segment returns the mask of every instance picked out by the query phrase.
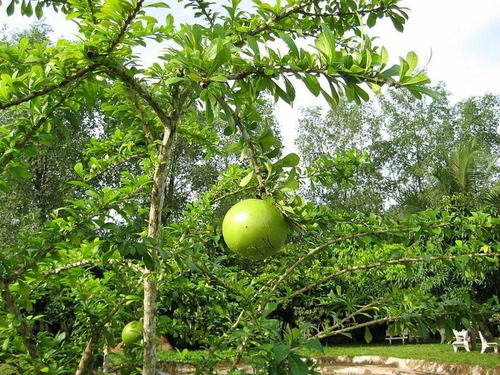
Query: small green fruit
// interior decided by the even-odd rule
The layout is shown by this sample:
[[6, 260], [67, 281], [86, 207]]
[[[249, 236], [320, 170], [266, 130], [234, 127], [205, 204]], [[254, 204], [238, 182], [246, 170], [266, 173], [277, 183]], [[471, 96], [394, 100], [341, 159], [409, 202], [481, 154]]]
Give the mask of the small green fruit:
[[260, 260], [277, 253], [284, 243], [287, 235], [287, 224], [282, 214], [273, 205], [266, 201], [258, 199], [249, 199], [239, 202], [229, 209], [224, 218], [222, 226], [222, 231], [224, 239], [228, 247], [236, 253], [247, 259]]
[[126, 345], [130, 345], [136, 342], [142, 338], [143, 334], [143, 323], [139, 321], [132, 321], [125, 326], [122, 331], [122, 340], [125, 346]]

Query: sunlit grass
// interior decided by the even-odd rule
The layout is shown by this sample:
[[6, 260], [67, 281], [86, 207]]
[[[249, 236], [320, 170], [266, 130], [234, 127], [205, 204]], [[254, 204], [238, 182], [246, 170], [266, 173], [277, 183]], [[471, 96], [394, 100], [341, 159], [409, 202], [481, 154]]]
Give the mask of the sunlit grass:
[[482, 344], [478, 343], [475, 351], [467, 352], [462, 349], [455, 353], [451, 344], [394, 344], [390, 345], [384, 344], [374, 344], [344, 345], [325, 347], [325, 355], [337, 356], [341, 355], [362, 356], [377, 356], [392, 357], [408, 359], [418, 359], [441, 362], [470, 364], [475, 365], [480, 365], [486, 367], [500, 367], [500, 354], [496, 354], [490, 349], [482, 355], [480, 351]]
[[[500, 354], [496, 354], [490, 349], [484, 354], [480, 353], [481, 345], [478, 341], [476, 350], [468, 352], [462, 349], [455, 353], [451, 344], [437, 344], [433, 343], [419, 344], [404, 344], [399, 343], [390, 345], [386, 343], [354, 344], [346, 344], [324, 347], [324, 354], [316, 352], [308, 354], [314, 357], [324, 356], [338, 356], [342, 355], [355, 356], [371, 356], [392, 357], [406, 359], [418, 359], [439, 362], [468, 364], [491, 368], [498, 368], [500, 374]], [[198, 364], [204, 362], [209, 355], [209, 350], [181, 351], [177, 350], [167, 351], [159, 350], [158, 355], [158, 361]], [[236, 352], [231, 351], [227, 351], [217, 355], [215, 359], [218, 364], [230, 364]], [[123, 356], [114, 354], [115, 360], [115, 364], [127, 362]]]

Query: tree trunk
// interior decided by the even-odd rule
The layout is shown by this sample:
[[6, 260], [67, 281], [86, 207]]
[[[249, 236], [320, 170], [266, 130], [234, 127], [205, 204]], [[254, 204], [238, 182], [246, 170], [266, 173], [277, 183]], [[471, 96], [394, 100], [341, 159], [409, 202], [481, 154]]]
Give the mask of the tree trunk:
[[160, 235], [159, 231], [161, 223], [161, 215], [165, 194], [165, 190], [167, 171], [167, 162], [173, 142], [175, 126], [169, 128], [165, 128], [163, 140], [156, 164], [153, 179], [153, 185], [151, 194], [150, 209], [148, 227], [148, 236], [152, 241], [153, 245], [150, 247], [151, 257], [153, 261], [153, 267], [149, 269], [144, 281], [144, 296], [143, 305], [144, 311], [143, 332], [144, 346], [143, 369], [143, 375], [155, 375], [156, 371], [156, 317], [157, 307], [156, 303], [157, 297], [158, 261], [158, 242]]

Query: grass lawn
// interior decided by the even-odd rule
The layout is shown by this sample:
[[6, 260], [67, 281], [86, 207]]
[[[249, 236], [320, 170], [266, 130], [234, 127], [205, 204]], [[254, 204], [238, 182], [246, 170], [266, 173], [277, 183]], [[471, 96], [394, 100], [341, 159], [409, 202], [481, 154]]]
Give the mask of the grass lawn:
[[[481, 345], [478, 341], [475, 351], [467, 352], [462, 349], [455, 353], [451, 344], [428, 343], [422, 344], [394, 344], [390, 345], [386, 343], [358, 344], [344, 344], [337, 346], [324, 347], [324, 354], [316, 352], [308, 354], [314, 358], [322, 355], [333, 356], [345, 355], [356, 356], [372, 356], [393, 357], [407, 359], [419, 359], [440, 362], [469, 364], [492, 368], [500, 368], [500, 354], [496, 354], [490, 349], [484, 354], [480, 353]], [[208, 351], [189, 351], [185, 350], [183, 354], [178, 351], [171, 351], [167, 352], [161, 351], [157, 354], [160, 360], [169, 361], [175, 361], [198, 362], [208, 354]], [[227, 352], [223, 356], [229, 359], [235, 353]]]
[[377, 356], [392, 357], [408, 359], [420, 359], [441, 362], [462, 363], [466, 364], [479, 365], [486, 367], [500, 368], [500, 354], [495, 354], [492, 349], [488, 349], [485, 354], [481, 354], [481, 345], [478, 341], [475, 351], [467, 352], [461, 348], [456, 354], [453, 350], [452, 344], [427, 344], [394, 344], [390, 345], [386, 344], [370, 344], [346, 345], [325, 347], [325, 355], [339, 356], [340, 355], [363, 356]]

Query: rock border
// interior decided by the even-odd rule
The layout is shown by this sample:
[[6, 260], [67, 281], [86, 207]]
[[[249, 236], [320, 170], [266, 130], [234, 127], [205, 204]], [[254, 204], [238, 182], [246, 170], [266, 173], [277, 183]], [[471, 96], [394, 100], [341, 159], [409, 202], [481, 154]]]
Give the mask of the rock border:
[[403, 371], [414, 371], [428, 373], [432, 373], [438, 375], [500, 375], [500, 368], [488, 368], [477, 365], [472, 365], [457, 363], [439, 362], [415, 359], [403, 359], [394, 357], [372, 356], [359, 356], [342, 355], [338, 356], [325, 356], [315, 357], [320, 368], [326, 365], [382, 365], [399, 369]]

